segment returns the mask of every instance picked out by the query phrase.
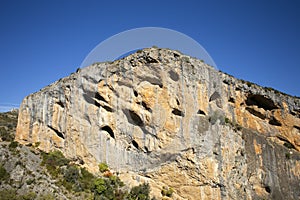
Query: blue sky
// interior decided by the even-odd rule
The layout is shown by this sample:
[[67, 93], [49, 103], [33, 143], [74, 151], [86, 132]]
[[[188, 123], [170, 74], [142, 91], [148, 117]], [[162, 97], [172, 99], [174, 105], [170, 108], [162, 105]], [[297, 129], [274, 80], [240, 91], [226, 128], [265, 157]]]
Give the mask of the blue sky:
[[242, 1], [238, 0], [174, 1], [165, 0], [139, 1], [112, 1], [54, 0], [50, 1], [42, 0], [28, 0], [24, 1], [6, 0], [0, 0], [0, 64], [1, 68], [0, 91], [0, 111], [11, 106], [16, 107], [27, 94], [35, 92], [62, 77], [67, 76], [76, 70], [90, 51], [102, 41], [120, 32], [130, 29], [141, 27], [162, 27], [172, 29], [186, 34], [201, 44], [214, 60], [220, 70], [240, 78], [265, 86], [271, 87], [292, 95], [300, 96], [299, 78], [300, 70], [300, 61], [299, 57], [300, 47], [300, 1], [292, 0], [280, 1], [262, 0]]

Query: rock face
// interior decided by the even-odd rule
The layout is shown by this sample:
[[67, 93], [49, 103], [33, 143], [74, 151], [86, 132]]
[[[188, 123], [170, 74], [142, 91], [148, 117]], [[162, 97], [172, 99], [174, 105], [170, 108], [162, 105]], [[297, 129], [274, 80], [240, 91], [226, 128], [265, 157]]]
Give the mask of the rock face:
[[174, 188], [173, 199], [300, 199], [300, 99], [283, 94], [277, 91], [240, 80], [218, 71], [201, 61], [172, 50], [152, 48], [143, 50], [115, 62], [97, 63], [76, 72], [25, 98], [20, 108], [16, 140], [23, 144], [40, 142], [39, 148], [45, 151], [59, 149], [68, 157], [86, 166], [92, 171], [97, 170], [97, 163], [105, 162], [126, 181], [133, 184], [143, 181], [149, 182], [154, 196], [160, 199], [163, 186]]

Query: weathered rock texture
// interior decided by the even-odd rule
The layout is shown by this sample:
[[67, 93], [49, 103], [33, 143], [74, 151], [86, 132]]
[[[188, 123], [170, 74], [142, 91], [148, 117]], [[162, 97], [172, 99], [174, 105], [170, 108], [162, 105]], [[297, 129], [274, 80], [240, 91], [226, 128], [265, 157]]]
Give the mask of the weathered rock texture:
[[171, 50], [151, 48], [143, 50], [115, 62], [97, 63], [76, 72], [25, 98], [20, 108], [16, 140], [23, 144], [40, 142], [39, 148], [46, 151], [59, 149], [68, 157], [73, 159], [95, 171], [99, 162], [106, 162], [114, 170], [120, 172], [122, 179], [133, 184], [142, 181], [147, 181], [152, 185], [152, 194], [159, 198], [162, 187], [167, 186], [175, 189], [172, 199], [300, 199], [300, 99], [296, 98], [234, 78], [216, 70], [201, 61]]

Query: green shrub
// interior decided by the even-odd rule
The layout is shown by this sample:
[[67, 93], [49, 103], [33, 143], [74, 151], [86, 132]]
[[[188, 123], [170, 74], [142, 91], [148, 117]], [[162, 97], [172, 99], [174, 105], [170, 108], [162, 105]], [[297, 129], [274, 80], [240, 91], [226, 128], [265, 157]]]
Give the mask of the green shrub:
[[16, 196], [16, 191], [12, 189], [3, 189], [5, 190], [1, 190], [0, 193], [1, 200], [17, 200], [19, 199], [17, 195]]
[[55, 196], [52, 194], [43, 194], [35, 199], [39, 200], [55, 200]]
[[108, 165], [105, 163], [101, 163], [97, 166], [99, 167], [99, 171], [103, 173], [104, 172], [109, 170]]
[[131, 200], [150, 200], [149, 194], [150, 192], [150, 187], [148, 183], [144, 183], [138, 186], [133, 187], [130, 192], [128, 196], [128, 199]]
[[10, 175], [3, 166], [4, 165], [0, 164], [0, 182], [8, 180], [8, 179], [10, 176]]
[[9, 145], [9, 149], [12, 150], [16, 149], [19, 145], [19, 143], [15, 141], [11, 141], [11, 143]]
[[35, 200], [37, 196], [34, 192], [29, 192], [25, 194], [19, 195], [18, 196], [16, 190], [12, 189], [7, 189], [5, 190], [1, 190], [0, 193], [0, 199], [3, 200]]
[[227, 124], [231, 122], [229, 118], [225, 117], [225, 123]]
[[14, 137], [11, 133], [10, 135], [9, 133], [4, 127], [0, 127], [0, 138], [4, 141], [13, 141]]
[[80, 173], [81, 171], [80, 183], [81, 181], [82, 187], [85, 190], [91, 190], [93, 186], [93, 183], [95, 179], [95, 176], [85, 169], [85, 168], [81, 168]]
[[30, 184], [35, 183], [35, 179], [28, 179], [26, 182], [27, 185], [32, 185]]
[[92, 192], [94, 192], [94, 198], [95, 200], [102, 199], [114, 200], [115, 199], [128, 199], [126, 198], [125, 198], [127, 194], [126, 191], [122, 190], [122, 187], [124, 187], [124, 183], [116, 176], [112, 176], [108, 178], [99, 178], [94, 181], [94, 185], [92, 189]]
[[34, 147], [38, 148], [41, 143], [42, 142], [36, 142], [35, 144], [34, 142]]
[[48, 166], [46, 165], [53, 167], [59, 167], [67, 165], [70, 161], [66, 158], [64, 156], [62, 153], [62, 152], [56, 150], [48, 153], [42, 153], [42, 155], [43, 159], [42, 164]]
[[65, 166], [70, 162], [67, 158], [65, 158], [63, 154], [59, 151], [56, 151], [58, 150], [47, 153], [42, 153], [42, 157], [43, 159], [41, 164], [45, 166], [50, 174], [54, 177], [58, 177], [61, 172], [60, 167]]
[[29, 192], [23, 195], [20, 195], [18, 199], [25, 200], [35, 200], [37, 196], [34, 192]]
[[172, 195], [174, 191], [172, 188], [169, 188], [164, 186], [161, 192], [161, 193], [163, 196], [172, 197]]

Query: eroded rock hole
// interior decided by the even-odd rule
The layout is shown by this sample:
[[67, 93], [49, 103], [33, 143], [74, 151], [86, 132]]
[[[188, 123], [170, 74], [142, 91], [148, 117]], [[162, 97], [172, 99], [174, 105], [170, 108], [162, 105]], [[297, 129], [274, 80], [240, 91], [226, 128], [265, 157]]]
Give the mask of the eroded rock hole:
[[114, 110], [110, 107], [105, 105], [101, 105], [101, 107], [102, 107], [108, 112], [113, 112]]
[[215, 91], [210, 97], [209, 102], [213, 101], [217, 99], [221, 98], [221, 97], [219, 93]]
[[300, 127], [295, 125], [293, 127], [299, 131], [300, 131]]
[[271, 193], [271, 189], [270, 186], [265, 186], [265, 190], [267, 193]]
[[281, 126], [282, 125], [281, 122], [274, 117], [271, 117], [269, 121], [269, 124], [276, 126]]
[[199, 109], [197, 112], [197, 114], [201, 115], [205, 115], [207, 114], [203, 111]]
[[178, 81], [179, 79], [179, 75], [175, 72], [172, 70], [170, 71], [169, 72], [170, 78], [174, 81]]
[[149, 56], [146, 56], [145, 59], [147, 63], [157, 63], [159, 62], [155, 59]]
[[95, 97], [97, 100], [102, 101], [108, 103], [104, 97], [102, 96], [97, 92], [96, 91]]
[[62, 101], [59, 101], [55, 103], [58, 104], [60, 107], [64, 108], [65, 107]]
[[285, 138], [278, 136], [277, 137], [277, 138], [285, 143], [282, 145], [289, 149], [295, 149], [296, 150], [295, 146]]
[[109, 126], [105, 126], [100, 129], [103, 130], [107, 132], [110, 136], [111, 137], [114, 139], [115, 139], [115, 136], [113, 131]]
[[48, 125], [48, 129], [49, 128], [55, 132], [57, 136], [63, 139], [65, 139], [64, 134], [51, 126]]
[[266, 117], [266, 116], [258, 111], [255, 110], [249, 107], [248, 107], [245, 109], [253, 115], [262, 119], [265, 119]]
[[174, 57], [176, 58], [180, 57], [180, 55], [176, 53], [173, 53]]
[[259, 106], [257, 107], [262, 108], [266, 110], [271, 110], [276, 109], [278, 108], [272, 100], [262, 95], [249, 95], [247, 98], [245, 103], [249, 106], [254, 105]]
[[144, 101], [142, 101], [142, 105], [147, 111], [152, 112], [151, 107], [150, 109]]
[[178, 109], [175, 108], [172, 110], [172, 114], [179, 116], [184, 117], [184, 113]]
[[129, 123], [139, 126], [143, 126], [144, 124], [143, 120], [142, 120], [138, 114], [131, 110], [125, 109], [127, 110], [123, 110], [123, 111], [126, 116]]
[[85, 93], [84, 95], [83, 93], [84, 100], [88, 103], [94, 105], [98, 107], [100, 107], [100, 104], [92, 98], [92, 97]]
[[232, 103], [235, 103], [235, 99], [232, 97], [230, 97], [228, 101]]
[[137, 97], [138, 97], [138, 92], [134, 90], [134, 96]]
[[137, 149], [139, 149], [139, 147], [138, 143], [134, 140], [132, 140], [132, 145]]

